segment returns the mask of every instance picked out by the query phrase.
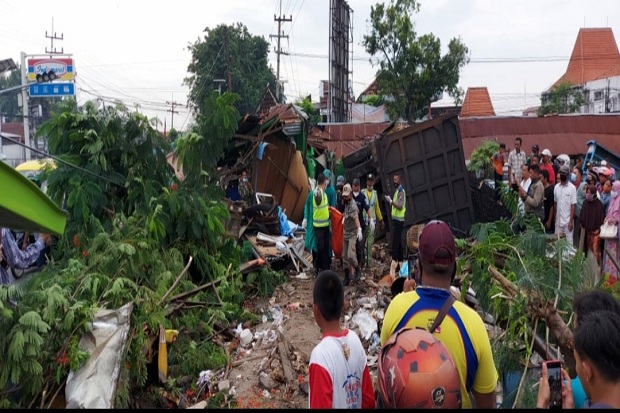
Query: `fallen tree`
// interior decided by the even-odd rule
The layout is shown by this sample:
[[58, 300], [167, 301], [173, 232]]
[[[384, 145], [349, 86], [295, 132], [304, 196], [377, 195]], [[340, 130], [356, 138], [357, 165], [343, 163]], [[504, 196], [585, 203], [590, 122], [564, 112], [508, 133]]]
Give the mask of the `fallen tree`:
[[463, 277], [463, 288], [471, 286], [481, 307], [491, 314], [502, 333], [492, 341], [496, 362], [500, 375], [516, 371], [525, 373], [533, 352], [538, 352], [543, 359], [562, 358], [572, 378], [576, 375], [571, 330], [568, 326], [572, 317], [572, 300], [577, 292], [598, 286], [596, 268], [592, 268], [583, 253], [577, 251], [563, 239], [546, 235], [538, 223], [525, 219], [527, 230], [515, 237], [510, 222], [503, 221], [475, 224], [471, 230], [472, 238], [460, 244], [463, 251], [459, 263]]

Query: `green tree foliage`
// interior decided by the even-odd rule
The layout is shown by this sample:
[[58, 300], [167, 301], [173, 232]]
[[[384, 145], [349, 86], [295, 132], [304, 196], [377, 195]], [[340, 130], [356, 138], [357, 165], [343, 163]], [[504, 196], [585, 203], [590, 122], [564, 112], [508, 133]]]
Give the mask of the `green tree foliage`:
[[363, 103], [370, 106], [377, 107], [381, 106], [385, 104], [385, 100], [382, 96], [376, 95], [371, 95], [366, 97], [363, 101]]
[[[188, 46], [193, 58], [188, 67], [189, 76], [184, 81], [190, 88], [190, 101], [200, 108], [213, 90], [218, 88], [214, 83], [214, 79], [228, 79], [228, 70], [230, 70], [232, 82], [232, 92], [239, 95], [240, 99], [235, 102], [235, 106], [241, 115], [254, 113], [267, 85], [275, 92], [276, 78], [268, 63], [269, 43], [261, 36], [254, 36], [249, 33], [247, 27], [240, 23], [234, 25], [220, 25], [212, 29], [207, 28], [205, 37]], [[227, 90], [227, 84], [221, 85], [223, 91]]]
[[[470, 231], [473, 241], [459, 259], [460, 266], [467, 275], [463, 288], [470, 286], [474, 289], [481, 308], [494, 317], [495, 323], [503, 332], [496, 335], [492, 343], [494, 356], [500, 375], [513, 371], [523, 371], [523, 366], [519, 361], [528, 359], [533, 352], [533, 334], [537, 335], [554, 347], [561, 346], [566, 367], [574, 369], [573, 351], [566, 351], [566, 343], [562, 341], [572, 313], [572, 300], [577, 292], [597, 285], [595, 272], [591, 271], [583, 253], [575, 250], [563, 239], [549, 240], [541, 225], [529, 225], [524, 233], [515, 236], [508, 221], [474, 224]], [[507, 284], [499, 283], [491, 268], [502, 274]]]
[[311, 100], [311, 96], [310, 95], [303, 98], [299, 98], [294, 104], [302, 108], [303, 111], [307, 114], [308, 118], [308, 122], [311, 124], [316, 124], [322, 121], [321, 116], [318, 109], [315, 108]]
[[175, 155], [182, 166], [186, 181], [193, 183], [197, 181], [204, 182], [205, 175], [213, 171], [217, 163], [238, 127], [239, 113], [234, 105], [239, 96], [235, 94], [226, 93], [220, 94], [216, 91], [206, 94], [199, 107], [197, 119], [197, 125], [192, 128], [192, 132], [177, 140]]
[[[196, 352], [214, 355], [209, 364], [214, 368], [225, 364], [223, 350], [205, 339], [218, 323], [228, 324], [242, 317], [241, 304], [244, 298], [242, 277], [239, 271], [239, 251], [233, 240], [224, 236], [223, 222], [229, 215], [222, 201], [223, 191], [196, 178], [177, 182], [166, 157], [169, 145], [150, 125], [146, 117], [120, 104], [99, 109], [90, 101], [76, 111], [71, 101], [38, 132], [49, 137], [51, 154], [82, 169], [59, 162], [57, 168], [47, 172], [49, 196], [65, 207], [69, 215], [66, 230], [52, 252], [53, 260], [23, 288], [0, 285], [0, 327], [4, 333], [0, 338], [0, 405], [26, 407], [30, 405], [45, 406], [51, 401], [50, 396], [62, 387], [70, 368], [76, 370], [89, 357], [76, 345], [98, 308], [115, 309], [129, 302], [134, 302], [127, 353], [123, 355], [121, 382], [118, 389], [119, 405], [127, 405], [129, 398], [148, 381], [146, 352], [159, 325], [171, 328], [187, 327], [179, 343], [197, 344]], [[208, 101], [203, 116], [199, 117], [203, 130], [223, 141], [228, 141], [235, 129], [238, 113], [232, 105], [234, 96], [224, 94]], [[195, 373], [205, 367], [202, 356], [186, 360], [172, 359], [169, 374]], [[188, 309], [176, 295], [192, 291], [189, 298], [199, 303]], [[193, 260], [188, 273], [174, 284], [191, 256]], [[188, 166], [190, 176], [203, 176], [202, 168], [194, 169]], [[196, 284], [211, 283], [211, 288], [196, 290]], [[192, 136], [199, 144], [206, 141], [193, 132]], [[188, 349], [179, 349], [181, 354], [190, 353]], [[14, 387], [6, 387], [10, 380]]]
[[547, 93], [543, 94], [542, 103], [538, 110], [538, 115], [541, 116], [552, 114], [565, 114], [576, 113], [586, 103], [582, 91], [570, 82], [566, 81], [561, 83], [555, 88]]
[[441, 55], [441, 41], [431, 33], [420, 36], [416, 33], [411, 16], [419, 11], [419, 4], [417, 0], [390, 0], [388, 4], [378, 3], [371, 7], [370, 23], [371, 27], [369, 34], [364, 36], [362, 43], [369, 54], [378, 59], [379, 68], [376, 79], [379, 93], [387, 98], [385, 106], [392, 119], [404, 119], [411, 123], [425, 115], [430, 104], [438, 94], [445, 90], [457, 99], [464, 94], [458, 86], [460, 68], [469, 62], [468, 48], [458, 39], [453, 39], [449, 42], [447, 55]]
[[472, 151], [467, 165], [467, 169], [473, 172], [482, 171], [487, 172], [487, 171], [491, 165], [491, 158], [499, 149], [499, 145], [497, 142], [490, 140], [486, 140]]
[[[16, 90], [16, 91], [0, 95], [0, 116], [5, 116], [7, 122], [21, 122], [22, 118], [22, 112], [18, 104], [17, 96], [20, 91]], [[7, 89], [21, 84], [21, 76], [19, 68], [8, 73], [0, 75], [0, 90]]]

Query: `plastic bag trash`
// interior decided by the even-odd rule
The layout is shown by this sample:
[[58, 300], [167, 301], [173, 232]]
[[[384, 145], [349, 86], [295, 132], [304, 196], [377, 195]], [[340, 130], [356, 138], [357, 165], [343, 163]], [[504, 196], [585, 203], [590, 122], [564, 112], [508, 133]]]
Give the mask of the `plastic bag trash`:
[[212, 370], [208, 370], [204, 371], [200, 371], [199, 377], [196, 383], [197, 387], [207, 386], [210, 388], [209, 383], [210, 385], [211, 380], [214, 376], [214, 374]]
[[377, 321], [373, 318], [367, 310], [363, 308], [360, 308], [357, 313], [353, 316], [352, 321], [359, 327], [361, 336], [368, 341], [370, 339], [373, 333], [377, 331], [378, 327]]
[[278, 251], [282, 252], [286, 252], [287, 250], [287, 248], [285, 244], [279, 241], [277, 242], [276, 243], [276, 247]]
[[379, 351], [381, 347], [379, 334], [376, 331], [372, 333], [372, 334], [369, 341], [370, 341], [370, 345], [368, 349], [369, 354], [370, 353], [374, 353]]
[[241, 332], [240, 337], [240, 344], [245, 347], [245, 346], [249, 345], [252, 341], [253, 336], [252, 332], [249, 329], [245, 329]]
[[113, 408], [115, 399], [117, 383], [122, 369], [122, 359], [130, 328], [130, 318], [133, 307], [131, 302], [119, 308], [111, 310], [101, 309], [97, 311], [88, 331], [83, 334], [78, 344], [80, 348], [88, 352], [90, 356], [82, 366], [76, 371], [70, 370], [66, 382], [65, 391], [66, 407], [71, 409], [76, 408], [92, 409], [97, 408]]
[[270, 310], [271, 313], [273, 318], [273, 324], [274, 326], [278, 326], [282, 323], [283, 319], [283, 315], [281, 310], [279, 306], [275, 306], [277, 307], [271, 307]]

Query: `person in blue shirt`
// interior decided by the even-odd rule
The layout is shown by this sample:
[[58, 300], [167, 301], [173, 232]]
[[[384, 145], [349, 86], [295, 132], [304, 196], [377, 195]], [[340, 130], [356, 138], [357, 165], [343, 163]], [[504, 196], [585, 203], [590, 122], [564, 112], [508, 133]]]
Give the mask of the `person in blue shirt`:
[[12, 283], [14, 279], [11, 269], [26, 269], [37, 262], [41, 253], [50, 242], [50, 235], [41, 233], [35, 243], [30, 244], [23, 250], [18, 245], [10, 229], [6, 228], [1, 228], [0, 257], [0, 285], [7, 285]]

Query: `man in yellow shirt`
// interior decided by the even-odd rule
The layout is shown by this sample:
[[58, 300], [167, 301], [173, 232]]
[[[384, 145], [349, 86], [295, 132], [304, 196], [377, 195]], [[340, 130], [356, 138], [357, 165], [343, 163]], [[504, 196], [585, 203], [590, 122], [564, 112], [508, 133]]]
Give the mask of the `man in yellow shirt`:
[[[377, 222], [383, 225], [383, 219], [378, 200], [377, 192], [374, 188], [375, 178], [372, 173], [367, 175], [367, 187], [363, 192], [367, 199], [370, 207]], [[372, 247], [374, 243], [375, 235], [375, 230], [374, 226], [371, 226], [370, 222], [372, 219], [364, 210], [363, 215], [366, 225], [364, 236], [364, 244], [365, 255], [363, 265], [370, 269], [372, 262]]]
[[[420, 272], [420, 282], [414, 291], [403, 292], [395, 296], [386, 311], [381, 332], [381, 346], [385, 343], [392, 334], [404, 327], [421, 328], [428, 329], [433, 323], [435, 318], [450, 294], [450, 285], [456, 273], [456, 250], [454, 237], [448, 225], [441, 221], [431, 221], [424, 228], [419, 238], [419, 255], [418, 268]], [[482, 319], [474, 310], [460, 301], [455, 301], [442, 322], [433, 333], [447, 348], [455, 362], [459, 373], [463, 398], [462, 408], [496, 408], [496, 398], [495, 393], [498, 377], [488, 335]]]

